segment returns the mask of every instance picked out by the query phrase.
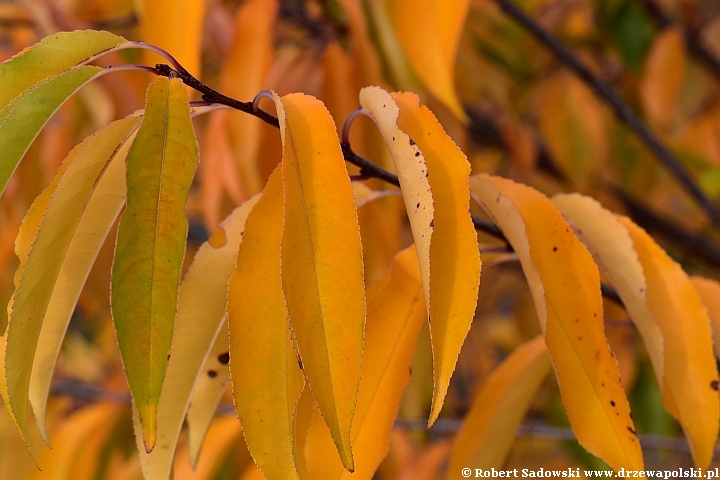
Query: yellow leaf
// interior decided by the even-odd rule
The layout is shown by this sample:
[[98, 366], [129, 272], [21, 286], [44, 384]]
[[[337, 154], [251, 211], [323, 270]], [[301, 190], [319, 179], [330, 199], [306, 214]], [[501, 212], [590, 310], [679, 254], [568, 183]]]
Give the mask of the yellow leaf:
[[663, 334], [665, 352], [664, 361], [663, 398], [666, 409], [678, 419], [688, 439], [696, 466], [706, 469], [711, 462], [718, 433], [719, 409], [717, 388], [718, 374], [712, 346], [712, 335], [708, 314], [695, 289], [680, 265], [670, 258], [646, 232], [627, 218], [620, 216], [620, 220], [630, 233], [647, 281], [647, 301]]
[[327, 455], [332, 449], [332, 439], [326, 426], [321, 422], [313, 422], [305, 449], [312, 478], [323, 479], [372, 479], [379, 465], [388, 452], [390, 435], [397, 414], [402, 393], [409, 379], [409, 365], [414, 351], [418, 333], [425, 317], [425, 310], [422, 287], [416, 254], [412, 245], [397, 255], [388, 273], [368, 289], [368, 315], [366, 325], [366, 343], [356, 411], [351, 432], [355, 463], [354, 474], [344, 471], [339, 461]]
[[448, 468], [448, 478], [452, 478], [465, 467], [478, 468], [489, 470], [502, 468], [510, 452], [516, 436], [517, 429], [534, 399], [538, 389], [551, 370], [551, 361], [541, 335], [519, 347], [490, 374], [473, 401], [454, 444]]
[[180, 79], [161, 79], [149, 85], [145, 116], [127, 158], [127, 206], [120, 219], [112, 276], [112, 313], [127, 379], [142, 425], [146, 452], [153, 451], [157, 433], [157, 408], [167, 367], [167, 357], [170, 351], [177, 308], [180, 271], [184, 255], [187, 230], [185, 204], [197, 163], [198, 149], [192, 125], [185, 86]]
[[404, 201], [416, 247], [423, 283], [425, 299], [430, 299], [430, 249], [434, 218], [434, 205], [430, 182], [428, 178], [428, 165], [420, 150], [412, 139], [397, 126], [399, 109], [389, 93], [378, 87], [366, 87], [360, 91], [360, 105], [372, 114], [392, 156], [398, 175]]
[[282, 171], [278, 167], [272, 174], [260, 199], [248, 217], [247, 226], [237, 259], [237, 267], [231, 278], [228, 291], [228, 319], [230, 330], [230, 369], [236, 408], [250, 453], [267, 478], [298, 478], [293, 449], [292, 416], [304, 385], [304, 380], [293, 349], [281, 279], [281, 244], [283, 237], [283, 194]]
[[470, 214], [470, 198], [468, 180], [470, 173], [470, 165], [466, 157], [447, 134], [429, 109], [421, 105], [418, 97], [411, 93], [391, 94], [399, 108], [398, 127], [415, 141], [427, 163], [428, 178], [432, 192], [434, 205], [434, 215], [430, 248], [429, 305], [430, 330], [433, 350], [434, 390], [431, 412], [428, 424], [432, 425], [440, 412], [460, 350], [472, 323], [477, 302], [481, 268], [477, 236]]
[[627, 230], [614, 213], [604, 209], [595, 199], [577, 194], [560, 194], [552, 198], [554, 204], [570, 221], [588, 247], [594, 258], [620, 296], [631, 319], [641, 335], [657, 377], [660, 380], [664, 378], [664, 342], [661, 330], [648, 303], [645, 274], [632, 240]]
[[395, 23], [400, 41], [414, 70], [432, 94], [436, 97], [460, 119], [467, 122], [467, 117], [455, 93], [454, 78], [454, 66], [460, 38], [470, 5], [470, 0], [418, 0], [414, 1], [402, 0], [394, 0]]
[[[10, 305], [6, 355], [5, 359], [10, 408], [23, 438], [28, 439], [27, 422], [28, 393], [31, 383], [31, 371], [45, 317], [48, 313], [55, 286], [67, 256], [67, 250], [78, 228], [79, 223], [100, 178], [117, 151], [137, 125], [138, 118], [117, 121], [86, 140], [70, 152], [52, 183], [34, 203], [16, 241], [16, 252], [21, 261], [16, 277], [18, 284]], [[40, 362], [51, 362], [37, 368], [44, 368], [44, 392], [39, 395], [46, 398], [54, 361], [80, 289], [85, 280], [83, 276], [64, 313], [65, 318], [50, 318], [50, 324], [55, 320], [60, 322], [55, 331], [47, 330], [42, 346], [54, 349], [42, 352]], [[38, 420], [44, 418], [44, 400], [33, 403]], [[118, 199], [113, 193], [111, 203], [106, 206], [111, 210]], [[43, 420], [37, 424], [46, 440]], [[93, 229], [101, 226], [93, 223]], [[34, 401], [40, 399], [33, 394]], [[47, 340], [56, 347], [50, 347]]]
[[547, 197], [531, 188], [499, 177], [480, 175], [470, 178], [471, 192], [501, 228], [518, 256], [529, 285], [546, 342], [555, 370], [563, 402], [574, 433], [582, 446], [617, 470], [621, 468], [642, 470], [642, 454], [626, 396], [620, 383], [618, 366], [609, 348], [604, 332], [599, 271], [587, 249], [572, 231], [569, 225]]
[[690, 279], [707, 310], [710, 318], [713, 334], [715, 356], [720, 358], [720, 283], [712, 279], [696, 276], [692, 276]]
[[[143, 40], [148, 43], [162, 48], [167, 51], [190, 73], [199, 78], [201, 67], [200, 58], [203, 26], [205, 15], [205, 0], [186, 0], [182, 1], [168, 0], [145, 0], [141, 4], [140, 20]], [[153, 65], [160, 62], [168, 64], [167, 60], [148, 50], [144, 50], [146, 64]]]
[[676, 111], [676, 106], [685, 75], [687, 60], [683, 32], [677, 28], [663, 30], [656, 38], [648, 54], [640, 86], [640, 95], [644, 108], [652, 122], [662, 127], [667, 127]]
[[230, 379], [228, 346], [229, 342], [227, 318], [223, 323], [193, 389], [188, 408], [186, 420], [188, 431], [188, 444], [191, 466], [196, 466], [206, 434], [226, 391]]
[[358, 221], [349, 178], [337, 136], [335, 124], [322, 103], [311, 96], [293, 94], [281, 98], [274, 96], [280, 124], [283, 147], [282, 171], [285, 205], [282, 245], [282, 284], [290, 320], [305, 374], [325, 420], [329, 426], [344, 465], [349, 470], [353, 470], [350, 436], [351, 421], [355, 410], [361, 363], [365, 312], [362, 253]]
[[[139, 123], [139, 118], [119, 121], [95, 135], [75, 157], [68, 157], [71, 162], [64, 171], [46, 211], [44, 220], [37, 232], [36, 245], [43, 245], [43, 237], [49, 237], [44, 247], [33, 251], [42, 258], [35, 264], [47, 266], [62, 262], [53, 284], [47, 286], [52, 289], [44, 314], [29, 384], [29, 398], [41, 436], [47, 441], [45, 426], [45, 411], [54, 368], [67, 329], [82, 289], [100, 250], [116, 220], [125, 201], [126, 194], [125, 179], [125, 160], [130, 144], [128, 135], [135, 130]], [[101, 153], [98, 143], [110, 141], [109, 149]], [[37, 291], [33, 296], [33, 303], [40, 300]], [[54, 248], [47, 248], [50, 242]]]
[[[167, 372], [158, 404], [157, 431], [157, 445], [149, 455], [142, 446], [142, 429], [136, 411], [133, 417], [142, 470], [147, 478], [169, 479], [176, 446], [188, 405], [192, 403], [197, 411], [203, 411], [201, 402], [192, 400], [195, 388], [207, 374], [207, 370], [202, 368], [206, 362], [219, 359], [210, 357], [215, 353], [211, 347], [219, 342], [224, 344], [224, 352], [228, 352], [225, 315], [227, 285], [234, 268], [237, 250], [242, 238], [246, 219], [258, 198], [254, 197], [235, 209], [221, 224], [208, 241], [200, 246], [179, 288], [177, 314], [173, 339], [173, 348], [167, 366]], [[197, 434], [196, 429], [191, 429], [191, 436]], [[189, 426], [195, 427], [196, 423], [188, 421]], [[201, 431], [201, 439], [204, 435], [206, 425]]]

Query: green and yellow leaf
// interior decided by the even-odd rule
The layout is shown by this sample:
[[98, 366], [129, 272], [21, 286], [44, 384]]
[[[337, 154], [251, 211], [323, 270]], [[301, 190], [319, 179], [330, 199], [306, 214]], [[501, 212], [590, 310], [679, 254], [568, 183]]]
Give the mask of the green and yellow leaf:
[[344, 471], [340, 462], [325, 453], [332, 451], [332, 439], [325, 423], [314, 421], [305, 446], [305, 452], [312, 478], [323, 479], [372, 479], [378, 467], [388, 452], [390, 435], [398, 410], [403, 391], [410, 378], [409, 367], [419, 331], [425, 318], [425, 309], [421, 279], [414, 245], [396, 255], [389, 272], [368, 289], [368, 315], [366, 325], [366, 343], [357, 406], [351, 433], [356, 470], [352, 473]]
[[112, 313], [127, 379], [142, 426], [145, 449], [149, 453], [155, 445], [157, 430], [157, 408], [167, 367], [167, 357], [170, 351], [178, 302], [178, 288], [187, 232], [187, 220], [184, 212], [187, 195], [197, 163], [198, 151], [189, 111], [187, 93], [181, 79], [161, 79], [151, 84], [148, 90], [145, 116], [128, 155], [127, 166], [127, 206], [121, 217], [112, 272]]
[[429, 308], [430, 330], [433, 350], [434, 390], [432, 407], [428, 424], [432, 425], [440, 412], [459, 353], [472, 322], [477, 302], [481, 269], [481, 263], [476, 233], [470, 214], [470, 197], [468, 181], [470, 165], [466, 157], [444, 130], [431, 111], [425, 106], [421, 105], [418, 97], [411, 93], [395, 93], [391, 95], [399, 107], [398, 127], [415, 141], [427, 163], [428, 178], [432, 192], [434, 205], [434, 215], [430, 247]]
[[515, 439], [518, 427], [534, 399], [537, 391], [551, 370], [551, 363], [542, 335], [520, 346], [492, 372], [475, 397], [453, 447], [448, 468], [448, 478], [454, 478], [455, 473], [466, 467], [489, 470], [493, 468], [501, 469], [509, 454]]
[[643, 465], [642, 454], [626, 396], [620, 383], [618, 365], [609, 348], [604, 332], [599, 270], [586, 247], [572, 231], [570, 226], [548, 198], [531, 188], [499, 177], [480, 175], [470, 178], [471, 192], [500, 227], [517, 254], [529, 285], [546, 342], [555, 370], [563, 402], [574, 433], [582, 446], [617, 470], [621, 468], [640, 470]]
[[[72, 292], [54, 291], [68, 254], [77, 255], [77, 251], [69, 252], [69, 248], [100, 179], [109, 164], [138, 123], [138, 118], [130, 118], [113, 123], [76, 147], [67, 157], [53, 182], [34, 203], [16, 241], [16, 252], [21, 261], [16, 277], [18, 283], [9, 311], [10, 324], [8, 331], [5, 363], [11, 412], [24, 439], [28, 438], [27, 415], [28, 397], [33, 363], [46, 316], [50, 314], [35, 375], [38, 383], [32, 384], [33, 404], [41, 433], [47, 439], [44, 426], [44, 406], [55, 359], [76, 300], [87, 273], [83, 274]], [[120, 184], [120, 193], [114, 191], [105, 199], [109, 204], [97, 206], [97, 201], [92, 205], [92, 210], [108, 208], [107, 214], [114, 217], [123, 201], [123, 188]], [[92, 225], [83, 228], [102, 229], [103, 219], [87, 219]], [[56, 302], [71, 302], [58, 312], [58, 303], [50, 304], [54, 296]], [[79, 266], [68, 264], [64, 272]], [[118, 188], [117, 184], [112, 186], [105, 183], [104, 188]], [[70, 296], [61, 299], [65, 292]]]
[[228, 319], [230, 331], [230, 369], [236, 408], [250, 453], [267, 478], [299, 478], [294, 456], [292, 423], [293, 413], [305, 382], [293, 349], [281, 279], [281, 247], [283, 236], [283, 193], [282, 170], [278, 167], [271, 176], [261, 197], [248, 217], [246, 230], [237, 258], [237, 267], [230, 281], [228, 293]]
[[[257, 200], [256, 196], [234, 210], [220, 225], [208, 241], [199, 248], [179, 288], [177, 314], [173, 339], [173, 350], [167, 365], [167, 371], [158, 406], [156, 447], [148, 454], [142, 447], [142, 429], [138, 416], [134, 415], [136, 437], [142, 470], [147, 478], [164, 479], [170, 478], [173, 458], [180, 431], [187, 411], [191, 440], [197, 433], [196, 422], [190, 422], [189, 404], [192, 404], [196, 412], [204, 412], [203, 403], [195, 398], [203, 378], [207, 378], [207, 370], [202, 367], [212, 359], [216, 343], [224, 344], [223, 348], [226, 353], [228, 347], [225, 316], [227, 285], [234, 268], [238, 247], [242, 239], [246, 218]], [[199, 435], [203, 438], [208, 424]], [[208, 423], [215, 411], [213, 407]], [[227, 378], [227, 367], [225, 362], [225, 375]], [[218, 371], [218, 377], [224, 372]]]
[[297, 347], [306, 377], [332, 435], [346, 469], [353, 470], [350, 436], [351, 422], [354, 414], [361, 366], [365, 310], [362, 252], [358, 222], [349, 178], [337, 136], [335, 124], [323, 104], [315, 98], [300, 94], [293, 94], [281, 98], [275, 96], [283, 146], [282, 174], [285, 208], [282, 241], [282, 285]]

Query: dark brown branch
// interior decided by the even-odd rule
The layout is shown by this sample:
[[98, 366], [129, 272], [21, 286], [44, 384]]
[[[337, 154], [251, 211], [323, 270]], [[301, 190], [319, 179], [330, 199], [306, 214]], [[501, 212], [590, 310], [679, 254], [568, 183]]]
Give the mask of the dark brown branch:
[[549, 50], [566, 66], [611, 107], [617, 118], [635, 133], [645, 145], [695, 200], [708, 215], [716, 228], [720, 228], [720, 211], [710, 198], [705, 194], [692, 177], [675, 156], [652, 132], [623, 100], [613, 88], [593, 74], [572, 51], [518, 7], [510, 0], [494, 0], [497, 5], [509, 16], [529, 32], [532, 36]]
[[[720, 80], [720, 61], [714, 55], [702, 42], [693, 30], [683, 26], [682, 31], [686, 47], [691, 56], [697, 60], [713, 75]], [[673, 26], [673, 21], [654, 0], [640, 0], [646, 11], [660, 29], [665, 29]]]

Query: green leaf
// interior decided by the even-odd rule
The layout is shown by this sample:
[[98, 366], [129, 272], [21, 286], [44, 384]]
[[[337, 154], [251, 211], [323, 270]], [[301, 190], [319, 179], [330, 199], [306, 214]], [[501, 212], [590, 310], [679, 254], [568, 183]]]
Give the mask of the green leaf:
[[45, 124], [58, 108], [74, 93], [85, 84], [107, 71], [99, 67], [87, 66], [75, 68], [59, 75], [50, 78], [28, 89], [8, 103], [0, 111], [0, 195], [4, 192], [6, 185], [24, 155]]
[[112, 312], [125, 371], [142, 427], [146, 451], [151, 452], [156, 442], [157, 408], [167, 367], [167, 358], [170, 351], [177, 308], [179, 282], [187, 232], [187, 221], [184, 210], [188, 192], [197, 165], [198, 149], [191, 120], [186, 89], [180, 79], [159, 79], [148, 87], [145, 118], [129, 153], [127, 163], [127, 207], [121, 217], [112, 274]]
[[[35, 377], [33, 405], [41, 434], [47, 440], [44, 427], [44, 406], [54, 363], [78, 295], [104, 237], [96, 233], [108, 230], [99, 228], [103, 218], [84, 218], [85, 209], [106, 209], [111, 217], [111, 226], [123, 200], [118, 201], [116, 194], [104, 199], [97, 198], [92, 206], [90, 201], [110, 163], [136, 126], [140, 119], [130, 118], [115, 122], [78, 145], [65, 159], [55, 180], [34, 203], [21, 228], [16, 245], [16, 251], [21, 260], [18, 285], [13, 297], [6, 355], [6, 373], [10, 398], [10, 408], [23, 437], [28, 439], [27, 422], [28, 391], [31, 386], [31, 369], [38, 344], [41, 348], [38, 363], [33, 369]], [[82, 218], [89, 223], [96, 236], [77, 240], [73, 249], [69, 250]], [[66, 258], [78, 255], [77, 248], [83, 249], [82, 257], [84, 268], [71, 259], [71, 264], [65, 265]], [[54, 290], [59, 279], [63, 285], [59, 293]], [[93, 255], [88, 242], [96, 242]], [[40, 342], [41, 329], [46, 330]], [[59, 278], [64, 269], [64, 278]]]

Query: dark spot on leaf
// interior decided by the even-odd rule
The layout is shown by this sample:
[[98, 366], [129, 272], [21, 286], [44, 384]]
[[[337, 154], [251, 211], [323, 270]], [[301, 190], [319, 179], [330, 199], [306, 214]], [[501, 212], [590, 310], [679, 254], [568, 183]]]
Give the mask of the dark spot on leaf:
[[629, 432], [630, 432], [634, 435], [637, 436], [637, 433], [636, 432], [632, 427], [628, 426], [627, 428]]
[[557, 247], [553, 247], [553, 251], [556, 252], [557, 251]]
[[207, 375], [211, 378], [215, 378], [217, 376], [217, 372], [214, 370], [208, 370]]
[[218, 355], [218, 360], [221, 364], [228, 365], [229, 363], [229, 352], [225, 352]]
[[577, 339], [579, 341], [583, 340], [582, 339], [582, 336], [578, 336]]
[[434, 220], [435, 219], [431, 220], [430, 224], [430, 228], [434, 228]]
[[616, 403], [612, 400], [611, 399], [610, 404], [611, 406], [615, 407], [616, 405]]
[[713, 390], [718, 391], [719, 383], [718, 385], [718, 380], [713, 380], [710, 385]]
[[420, 152], [418, 150], [415, 154], [416, 157], [419, 157], [420, 156]]
[[170, 352], [167, 356], [167, 360], [169, 361], [171, 357], [171, 356]]
[[414, 145], [416, 144], [412, 138], [410, 138], [409, 141], [410, 145]]
[[420, 207], [421, 203], [419, 201], [416, 206], [416, 209]]

